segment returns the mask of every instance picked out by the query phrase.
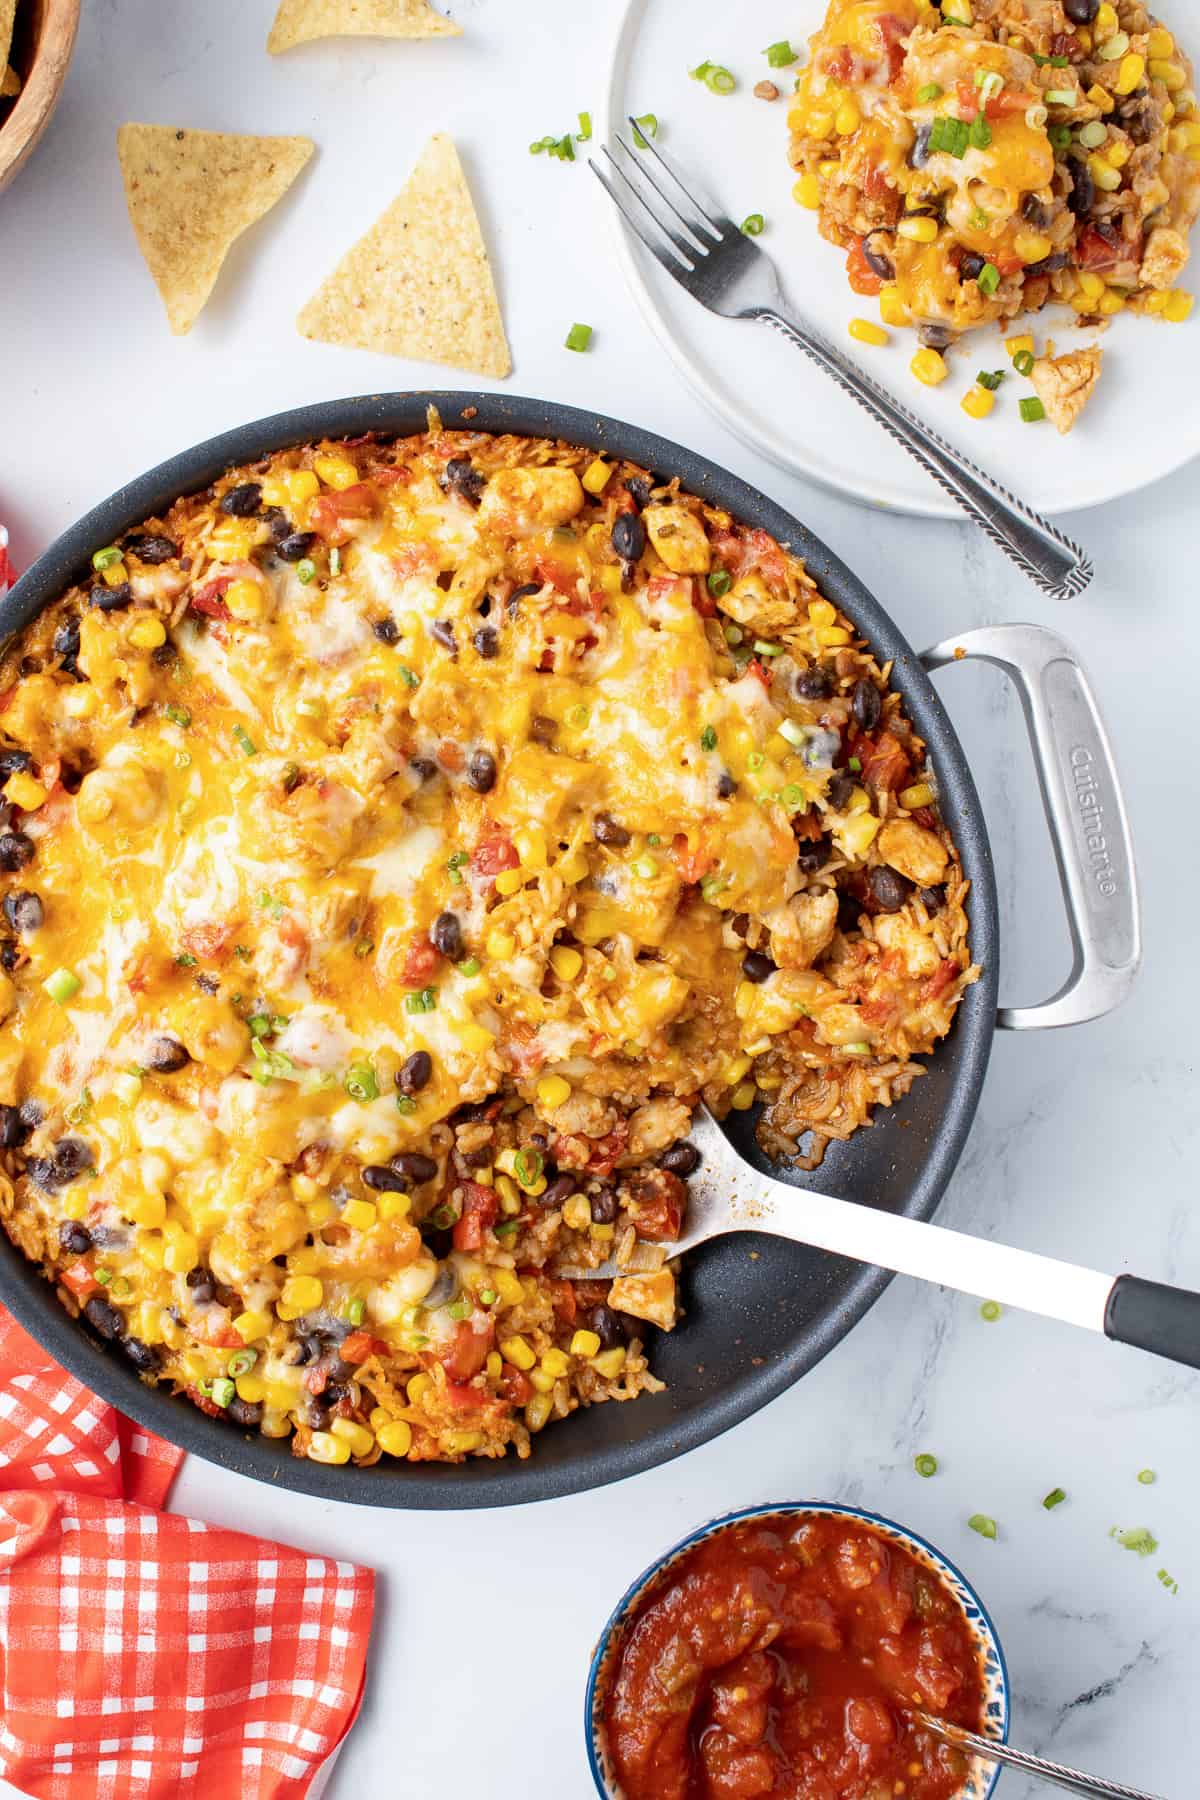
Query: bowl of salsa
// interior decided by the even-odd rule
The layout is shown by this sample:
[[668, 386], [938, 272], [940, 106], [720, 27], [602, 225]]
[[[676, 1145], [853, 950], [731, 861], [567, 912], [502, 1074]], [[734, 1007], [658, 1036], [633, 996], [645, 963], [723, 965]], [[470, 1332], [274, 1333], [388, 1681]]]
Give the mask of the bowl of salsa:
[[880, 1516], [847, 1506], [816, 1502], [764, 1506], [726, 1515], [699, 1528], [642, 1573], [623, 1596], [602, 1631], [592, 1661], [586, 1696], [587, 1745], [593, 1777], [603, 1800], [988, 1800], [999, 1776], [995, 1765], [948, 1748], [917, 1720], [920, 1710], [1004, 1742], [1009, 1724], [1008, 1678], [1001, 1645], [985, 1607], [956, 1567], [917, 1534]]

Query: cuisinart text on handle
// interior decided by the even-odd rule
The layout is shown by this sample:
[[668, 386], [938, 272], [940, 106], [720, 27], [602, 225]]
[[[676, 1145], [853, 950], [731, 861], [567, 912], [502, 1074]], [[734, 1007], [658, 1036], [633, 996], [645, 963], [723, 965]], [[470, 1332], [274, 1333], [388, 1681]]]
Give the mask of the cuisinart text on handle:
[[1077, 745], [1070, 750], [1069, 757], [1074, 785], [1092, 877], [1099, 894], [1106, 898], [1114, 896], [1119, 888], [1104, 832], [1104, 816], [1094, 776], [1095, 757], [1085, 746]]

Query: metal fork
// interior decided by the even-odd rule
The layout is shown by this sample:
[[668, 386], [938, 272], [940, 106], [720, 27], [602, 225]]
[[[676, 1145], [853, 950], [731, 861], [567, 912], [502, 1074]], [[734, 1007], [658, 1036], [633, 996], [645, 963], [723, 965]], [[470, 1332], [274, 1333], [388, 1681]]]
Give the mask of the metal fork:
[[949, 1745], [1038, 1778], [1086, 1800], [1162, 1800], [1161, 1796], [1085, 1773], [1001, 1743], [947, 1722], [919, 1709], [914, 1709], [914, 1718]]
[[795, 313], [784, 299], [775, 265], [756, 243], [722, 213], [713, 214], [695, 198], [673, 161], [641, 132], [632, 116], [628, 121], [642, 152], [637, 154], [618, 133], [613, 136], [622, 158], [603, 145], [608, 171], [589, 158], [589, 164], [625, 220], [662, 267], [706, 309], [723, 317], [761, 321], [780, 331], [869, 412], [1039, 587], [1052, 597], [1066, 599], [1080, 594], [1092, 579], [1094, 568], [1082, 549], [1037, 512], [953, 448]]

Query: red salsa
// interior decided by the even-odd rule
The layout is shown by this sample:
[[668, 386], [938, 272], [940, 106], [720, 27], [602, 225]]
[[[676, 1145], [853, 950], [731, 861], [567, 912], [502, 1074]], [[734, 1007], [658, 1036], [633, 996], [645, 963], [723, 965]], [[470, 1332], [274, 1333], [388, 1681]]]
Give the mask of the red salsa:
[[916, 1724], [909, 1709], [916, 1706], [978, 1731], [983, 1718], [983, 1684], [980, 1654], [960, 1605], [937, 1575], [898, 1544], [859, 1521], [818, 1515], [747, 1522], [718, 1531], [674, 1564], [664, 1582], [650, 1591], [626, 1628], [604, 1714], [609, 1750], [626, 1800], [894, 1800], [950, 1800], [961, 1789], [967, 1764]]

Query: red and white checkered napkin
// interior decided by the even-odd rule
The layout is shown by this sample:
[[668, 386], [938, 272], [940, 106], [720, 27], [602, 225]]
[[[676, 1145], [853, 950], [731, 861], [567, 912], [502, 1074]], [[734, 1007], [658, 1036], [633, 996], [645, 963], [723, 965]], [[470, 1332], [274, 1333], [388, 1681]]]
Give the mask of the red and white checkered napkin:
[[133, 1425], [67, 1374], [0, 1307], [0, 1775], [38, 1800], [314, 1800], [360, 1705], [373, 1599], [373, 1572], [159, 1511], [182, 1453]]

